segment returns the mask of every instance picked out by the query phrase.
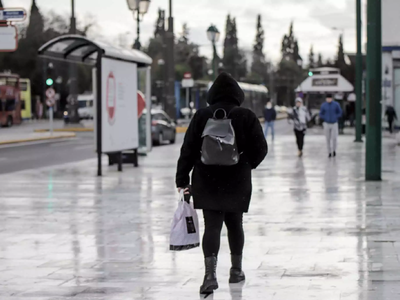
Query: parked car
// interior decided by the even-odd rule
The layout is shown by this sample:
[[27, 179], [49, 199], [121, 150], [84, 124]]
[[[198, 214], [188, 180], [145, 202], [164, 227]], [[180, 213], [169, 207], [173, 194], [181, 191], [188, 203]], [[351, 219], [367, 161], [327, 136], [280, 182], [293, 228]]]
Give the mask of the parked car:
[[[176, 137], [176, 124], [163, 110], [157, 109], [153, 109], [151, 112], [152, 117], [151, 120], [152, 141], [154, 145], [160, 145], [167, 141], [168, 141], [172, 144], [175, 143]], [[145, 109], [142, 117], [145, 117], [146, 111]]]

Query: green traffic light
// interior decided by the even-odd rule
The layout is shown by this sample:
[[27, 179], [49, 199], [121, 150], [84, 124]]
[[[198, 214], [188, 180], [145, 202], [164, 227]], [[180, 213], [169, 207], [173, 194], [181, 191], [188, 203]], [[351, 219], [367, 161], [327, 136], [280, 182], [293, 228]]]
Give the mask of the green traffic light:
[[46, 80], [46, 84], [49, 86], [53, 85], [54, 82], [53, 79], [49, 78]]
[[310, 71], [308, 74], [310, 77], [313, 76], [313, 72]]

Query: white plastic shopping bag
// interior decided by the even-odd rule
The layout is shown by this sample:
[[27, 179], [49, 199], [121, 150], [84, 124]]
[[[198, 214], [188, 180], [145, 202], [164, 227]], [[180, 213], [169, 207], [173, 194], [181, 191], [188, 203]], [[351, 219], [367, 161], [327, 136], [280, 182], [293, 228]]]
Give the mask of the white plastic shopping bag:
[[192, 203], [187, 203], [184, 199], [184, 194], [183, 189], [180, 194], [180, 198], [178, 206], [173, 218], [171, 231], [170, 238], [170, 251], [177, 251], [188, 250], [200, 246], [199, 226], [198, 217]]

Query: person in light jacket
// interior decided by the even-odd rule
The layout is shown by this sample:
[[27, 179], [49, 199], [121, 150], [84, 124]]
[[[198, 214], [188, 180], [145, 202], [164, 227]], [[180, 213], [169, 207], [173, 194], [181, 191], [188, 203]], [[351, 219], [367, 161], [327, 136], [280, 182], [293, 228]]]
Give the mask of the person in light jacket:
[[294, 132], [296, 137], [296, 141], [298, 149], [298, 156], [301, 157], [303, 156], [304, 140], [305, 135], [307, 130], [307, 123], [312, 119], [308, 110], [303, 104], [303, 100], [299, 97], [295, 99], [295, 107], [293, 107], [292, 112], [293, 113], [289, 114], [289, 118], [293, 120], [294, 128]]
[[[205, 261], [205, 275], [203, 283], [200, 289], [200, 294], [209, 294], [219, 287], [216, 275], [217, 259], [219, 252], [221, 230], [224, 222], [228, 230], [228, 237], [231, 254], [231, 266], [229, 283], [238, 283], [245, 280], [245, 275], [242, 270], [242, 257], [244, 245], [243, 214], [248, 212], [252, 193], [252, 171], [265, 159], [268, 149], [261, 125], [257, 117], [251, 110], [239, 107], [245, 101], [244, 93], [237, 83], [229, 74], [222, 72], [215, 81], [208, 94], [208, 101], [209, 107], [198, 110], [191, 121], [185, 136], [177, 166], [176, 185], [180, 192], [183, 188], [187, 193], [190, 182], [190, 174], [193, 169], [191, 190], [195, 208], [203, 210], [205, 229], [202, 245]], [[241, 155], [238, 164], [231, 166], [205, 165], [201, 160], [202, 134], [208, 119], [212, 118], [215, 111], [222, 107], [228, 114], [235, 132], [238, 151]]]

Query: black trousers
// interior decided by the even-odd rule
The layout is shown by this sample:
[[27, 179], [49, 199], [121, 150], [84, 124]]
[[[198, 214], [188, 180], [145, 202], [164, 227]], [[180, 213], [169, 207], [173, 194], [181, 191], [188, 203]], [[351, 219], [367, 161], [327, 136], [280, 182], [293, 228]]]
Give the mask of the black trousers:
[[232, 255], [242, 255], [243, 251], [244, 243], [243, 218], [243, 213], [233, 213], [204, 210], [203, 212], [205, 224], [205, 229], [202, 246], [203, 248], [204, 257], [217, 256], [220, 248], [220, 240], [223, 223], [225, 223], [228, 230], [228, 237], [230, 249]]
[[389, 127], [390, 134], [391, 133], [393, 133], [393, 121], [395, 120], [391, 119], [388, 119]]
[[300, 151], [304, 150], [303, 149], [304, 144], [305, 130], [301, 130], [301, 131], [295, 129], [294, 131], [296, 136], [296, 139], [299, 152]]

